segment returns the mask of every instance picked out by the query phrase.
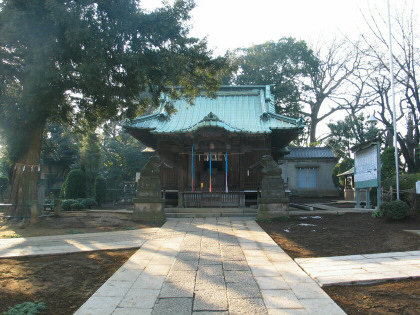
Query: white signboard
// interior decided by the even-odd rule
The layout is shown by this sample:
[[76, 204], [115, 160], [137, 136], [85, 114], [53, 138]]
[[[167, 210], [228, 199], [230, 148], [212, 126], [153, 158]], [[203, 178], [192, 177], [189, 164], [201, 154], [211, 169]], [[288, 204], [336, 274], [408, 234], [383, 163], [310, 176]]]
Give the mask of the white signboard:
[[416, 184], [416, 193], [419, 194], [420, 194], [420, 181], [417, 181]]
[[363, 182], [374, 181], [378, 180], [378, 155], [376, 146], [372, 146], [362, 150], [355, 153], [355, 171], [354, 180], [355, 184]]

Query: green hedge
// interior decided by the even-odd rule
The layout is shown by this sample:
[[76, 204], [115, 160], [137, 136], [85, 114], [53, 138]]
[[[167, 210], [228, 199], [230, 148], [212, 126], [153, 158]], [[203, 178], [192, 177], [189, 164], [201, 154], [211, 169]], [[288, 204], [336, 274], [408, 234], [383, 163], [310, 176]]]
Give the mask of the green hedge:
[[97, 204], [95, 200], [91, 198], [79, 198], [77, 199], [70, 199], [62, 200], [61, 202], [61, 206], [62, 210], [67, 211], [72, 210], [76, 210], [89, 209], [93, 206], [97, 206]]
[[385, 202], [380, 205], [379, 209], [374, 216], [379, 217], [391, 218], [396, 220], [400, 220], [405, 218], [408, 216], [410, 209], [409, 205], [405, 202], [400, 200], [396, 200], [389, 202]]

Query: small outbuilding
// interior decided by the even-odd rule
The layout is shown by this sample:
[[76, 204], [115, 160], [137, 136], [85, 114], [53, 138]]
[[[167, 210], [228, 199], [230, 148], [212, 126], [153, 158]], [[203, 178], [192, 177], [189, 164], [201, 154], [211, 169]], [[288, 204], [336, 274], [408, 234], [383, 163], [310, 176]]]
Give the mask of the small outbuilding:
[[289, 154], [284, 156], [284, 161], [282, 165], [283, 173], [284, 178], [292, 195], [313, 197], [334, 196], [338, 196], [338, 191], [333, 182], [332, 177], [332, 171], [338, 160], [331, 149], [327, 147], [288, 147]]

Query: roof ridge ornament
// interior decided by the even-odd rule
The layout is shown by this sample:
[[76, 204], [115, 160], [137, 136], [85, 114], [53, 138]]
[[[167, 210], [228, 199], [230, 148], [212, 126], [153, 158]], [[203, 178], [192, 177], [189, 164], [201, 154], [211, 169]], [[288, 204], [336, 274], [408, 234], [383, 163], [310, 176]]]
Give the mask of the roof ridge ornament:
[[202, 121], [221, 121], [218, 117], [218, 116], [211, 112], [203, 118]]

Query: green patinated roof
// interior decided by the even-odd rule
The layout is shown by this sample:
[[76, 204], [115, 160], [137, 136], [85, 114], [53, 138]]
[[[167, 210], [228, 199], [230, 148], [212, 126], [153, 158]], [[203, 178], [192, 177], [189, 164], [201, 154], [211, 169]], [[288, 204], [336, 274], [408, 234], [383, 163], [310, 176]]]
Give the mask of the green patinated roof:
[[[304, 126], [301, 119], [295, 119], [276, 114], [274, 110], [274, 103], [269, 86], [222, 86], [216, 94], [216, 98], [210, 98], [204, 95], [200, 95], [195, 98], [193, 106], [183, 99], [173, 101], [175, 112], [168, 116], [163, 105], [152, 114], [138, 117], [124, 126], [129, 129], [136, 129], [149, 130], [154, 134], [191, 133], [201, 128], [208, 127], [217, 127], [222, 128], [232, 133], [259, 134], [270, 133], [274, 130], [279, 129], [302, 129]], [[163, 100], [168, 101], [165, 96]]]

